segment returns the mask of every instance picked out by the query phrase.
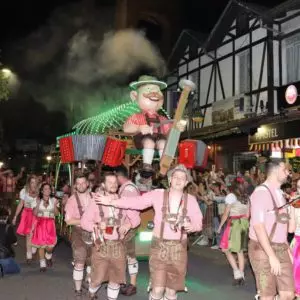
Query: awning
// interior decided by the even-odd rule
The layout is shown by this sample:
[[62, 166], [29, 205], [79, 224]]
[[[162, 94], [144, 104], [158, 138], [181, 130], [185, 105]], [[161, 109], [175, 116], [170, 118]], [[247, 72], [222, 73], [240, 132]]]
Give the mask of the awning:
[[272, 141], [268, 142], [251, 144], [249, 145], [249, 149], [250, 151], [259, 152], [259, 151], [276, 150], [278, 151], [280, 148], [280, 152], [283, 148], [286, 149], [299, 149], [300, 147], [300, 138], [293, 138], [289, 139], [275, 141]]

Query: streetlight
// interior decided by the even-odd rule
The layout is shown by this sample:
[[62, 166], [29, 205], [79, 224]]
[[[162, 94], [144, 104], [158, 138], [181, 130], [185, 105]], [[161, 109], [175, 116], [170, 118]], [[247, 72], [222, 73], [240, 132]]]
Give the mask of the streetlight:
[[52, 159], [52, 157], [53, 156], [49, 155], [46, 157], [47, 162], [48, 162], [47, 172], [49, 175], [50, 171], [50, 163]]
[[0, 169], [3, 167], [4, 163], [2, 162], [0, 162]]
[[12, 75], [12, 71], [11, 70], [7, 68], [4, 68], [1, 70], [5, 77], [7, 78], [11, 76]]

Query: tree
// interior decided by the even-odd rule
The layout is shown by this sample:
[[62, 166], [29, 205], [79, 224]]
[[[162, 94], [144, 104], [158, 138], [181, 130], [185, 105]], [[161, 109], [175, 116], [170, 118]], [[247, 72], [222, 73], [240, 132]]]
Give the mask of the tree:
[[[4, 72], [0, 69], [0, 103], [3, 100], [8, 100], [9, 94], [8, 79], [5, 75], [5, 72]], [[0, 68], [1, 68], [2, 65], [0, 61]]]

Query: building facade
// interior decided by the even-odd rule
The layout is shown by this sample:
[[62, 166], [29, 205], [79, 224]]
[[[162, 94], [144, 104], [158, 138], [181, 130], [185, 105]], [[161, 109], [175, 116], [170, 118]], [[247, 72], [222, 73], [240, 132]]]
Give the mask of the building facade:
[[[178, 99], [178, 83], [183, 77], [193, 80], [197, 86], [197, 90], [192, 101], [192, 109], [188, 109], [186, 114], [189, 119], [189, 130], [185, 137], [204, 139], [217, 144], [216, 148], [221, 152], [223, 147], [223, 156], [228, 157], [228, 153], [238, 156], [242, 153], [247, 152], [244, 145], [248, 145], [248, 134], [254, 134], [259, 125], [268, 122], [273, 122], [274, 116], [278, 118], [288, 108], [285, 102], [283, 90], [290, 84], [297, 86], [300, 79], [300, 1], [290, 0], [272, 9], [268, 9], [236, 1], [230, 1], [224, 11], [216, 25], [207, 37], [188, 31], [183, 32], [177, 42], [169, 59], [169, 64], [172, 71], [168, 77], [169, 88], [167, 94], [166, 108], [171, 116], [174, 112]], [[194, 122], [190, 114], [196, 110], [201, 111], [203, 118], [203, 122]], [[232, 156], [225, 161], [219, 163], [230, 169], [237, 163], [232, 163]], [[228, 140], [228, 136], [232, 139], [241, 139], [237, 142], [222, 147], [222, 140]], [[218, 164], [217, 154], [215, 160]]]

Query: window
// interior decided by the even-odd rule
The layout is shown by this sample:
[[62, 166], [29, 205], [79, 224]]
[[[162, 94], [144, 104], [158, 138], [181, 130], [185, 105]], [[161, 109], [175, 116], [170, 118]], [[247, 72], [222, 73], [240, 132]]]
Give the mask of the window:
[[242, 52], [239, 56], [239, 86], [240, 94], [249, 92], [250, 90], [250, 52], [248, 51], [244, 51], [246, 52]]
[[286, 39], [286, 56], [287, 76], [287, 83], [295, 82], [300, 80], [300, 34], [296, 35]]
[[167, 106], [167, 111], [171, 117], [172, 116], [173, 116], [176, 110], [180, 94], [178, 91], [170, 90], [168, 91], [167, 92], [167, 99], [168, 97]]

